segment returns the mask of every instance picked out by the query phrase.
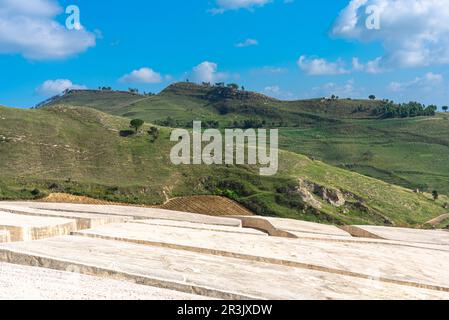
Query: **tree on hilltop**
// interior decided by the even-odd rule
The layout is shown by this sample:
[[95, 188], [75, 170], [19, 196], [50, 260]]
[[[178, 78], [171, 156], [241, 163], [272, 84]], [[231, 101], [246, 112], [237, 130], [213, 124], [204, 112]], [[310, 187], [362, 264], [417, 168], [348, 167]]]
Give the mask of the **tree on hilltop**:
[[232, 84], [228, 84], [227, 87], [233, 90], [237, 90], [239, 89], [239, 85], [238, 85], [234, 83], [230, 83]]

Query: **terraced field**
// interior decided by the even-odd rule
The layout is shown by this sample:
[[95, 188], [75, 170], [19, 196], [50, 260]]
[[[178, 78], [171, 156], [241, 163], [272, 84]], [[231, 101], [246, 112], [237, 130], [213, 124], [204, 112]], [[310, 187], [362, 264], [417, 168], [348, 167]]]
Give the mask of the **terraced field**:
[[208, 215], [218, 215], [220, 216], [239, 215], [243, 216], [248, 215], [255, 215], [250, 210], [227, 198], [216, 196], [193, 196], [189, 197], [185, 197], [175, 198], [158, 207], [165, 209], [179, 211], [183, 211]]

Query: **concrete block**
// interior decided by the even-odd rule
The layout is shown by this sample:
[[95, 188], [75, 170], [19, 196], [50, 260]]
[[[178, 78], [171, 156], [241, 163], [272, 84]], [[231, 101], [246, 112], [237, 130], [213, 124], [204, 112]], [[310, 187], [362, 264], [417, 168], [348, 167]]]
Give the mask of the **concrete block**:
[[5, 230], [0, 230], [0, 243], [3, 243], [10, 242], [10, 235], [9, 231]]
[[[303, 268], [299, 268], [211, 255], [167, 248], [140, 245], [117, 241], [70, 236], [65, 236], [32, 242], [6, 244], [0, 245], [0, 260], [15, 264], [37, 266], [58, 270], [75, 269], [80, 273], [136, 283], [221, 299], [439, 299], [449, 299], [448, 292], [420, 288], [389, 283], [379, 283], [371, 279], [364, 279], [346, 275]], [[260, 239], [265, 237], [251, 236]]]
[[449, 246], [449, 233], [442, 230], [424, 230], [401, 228], [390, 227], [374, 226], [355, 226], [358, 228], [375, 235], [376, 236], [383, 239], [399, 241], [410, 243], [417, 243], [438, 245]]
[[247, 228], [234, 227], [214, 225], [195, 223], [180, 221], [169, 220], [153, 219], [147, 220], [132, 220], [128, 222], [133, 223], [137, 223], [150, 225], [157, 226], [165, 226], [172, 227], [189, 229], [198, 230], [205, 230], [223, 232], [227, 233], [244, 234], [250, 234], [257, 235], [268, 236], [268, 234], [264, 232], [255, 229]]
[[46, 210], [31, 208], [25, 206], [15, 205], [7, 205], [0, 202], [0, 209], [1, 211], [24, 215], [42, 217], [54, 217], [61, 218], [72, 219], [76, 220], [78, 230], [89, 229], [106, 224], [113, 223], [121, 223], [134, 219], [131, 217], [114, 215], [98, 214], [86, 213], [82, 212], [66, 211], [62, 211]]
[[125, 216], [132, 217], [136, 219], [159, 219], [181, 221], [206, 224], [238, 227], [242, 226], [241, 221], [237, 219], [222, 217], [217, 217], [191, 213], [166, 210], [155, 208], [148, 208], [128, 206], [100, 205], [69, 204], [53, 203], [25, 202], [5, 202], [2, 204], [9, 205], [24, 206], [30, 208], [59, 211], [78, 212]]
[[392, 283], [415, 287], [445, 291], [449, 291], [449, 275], [446, 271], [449, 267], [449, 251], [443, 249], [414, 246], [398, 242], [366, 241], [359, 241], [352, 239], [348, 241], [334, 241], [319, 239], [292, 239], [273, 237], [263, 237], [247, 234], [241, 234], [237, 237], [231, 234], [204, 230], [191, 230], [160, 226], [126, 223], [128, 224], [112, 224], [94, 229], [77, 232], [74, 234], [105, 239], [118, 240], [169, 248], [173, 248], [213, 255], [238, 258], [243, 260], [256, 261], [305, 269], [311, 269], [331, 273], [369, 279], [374, 277], [383, 283]]
[[76, 222], [75, 220], [59, 218], [37, 217], [0, 212], [0, 231], [9, 231], [11, 241], [28, 241], [63, 235], [67, 235], [76, 230]]
[[66, 268], [71, 272], [34, 267], [0, 263], [0, 300], [193, 300], [205, 299], [203, 297], [170, 290], [134, 284], [129, 282], [97, 277], [76, 273], [76, 268]]

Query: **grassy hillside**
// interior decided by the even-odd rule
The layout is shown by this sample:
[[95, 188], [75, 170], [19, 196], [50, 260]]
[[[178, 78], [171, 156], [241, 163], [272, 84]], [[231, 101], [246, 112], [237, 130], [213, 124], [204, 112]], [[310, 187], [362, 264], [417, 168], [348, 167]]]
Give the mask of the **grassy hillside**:
[[[226, 88], [201, 86], [191, 83], [178, 83], [170, 86], [156, 96], [141, 96], [137, 99], [135, 94], [121, 92], [107, 91], [72, 91], [67, 94], [52, 101], [48, 106], [61, 105], [83, 106], [90, 107], [115, 115], [134, 118], [139, 118], [151, 122], [163, 121], [169, 117], [180, 124], [185, 124], [194, 120], [215, 120], [219, 122], [221, 127], [232, 126], [234, 121], [241, 121], [245, 119], [251, 119], [265, 121], [265, 126], [283, 127], [288, 126], [307, 126], [327, 123], [332, 124], [344, 118], [373, 118], [372, 110], [382, 105], [382, 101], [350, 100], [341, 101], [321, 99], [287, 102], [278, 100], [256, 93], [245, 91], [236, 91]], [[119, 100], [115, 101], [116, 96]]]
[[449, 194], [449, 134], [449, 116], [441, 114], [435, 117], [422, 117], [406, 119], [372, 120], [349, 120], [333, 126], [299, 129], [293, 128], [281, 130], [282, 139], [281, 146], [290, 150], [312, 156], [323, 161], [395, 184], [412, 189], [418, 189], [430, 192], [435, 189], [444, 194]]
[[340, 224], [387, 224], [415, 226], [445, 213], [444, 202], [449, 201], [445, 196], [435, 203], [428, 194], [420, 194], [317, 161], [291, 152], [281, 152], [280, 173], [273, 177], [262, 177], [258, 175], [258, 168], [247, 166], [173, 166], [168, 159], [172, 144], [169, 140], [170, 129], [161, 127], [159, 139], [152, 143], [147, 133], [148, 125], [137, 135], [122, 138], [120, 131], [129, 128], [129, 119], [109, 115], [93, 109], [78, 107], [49, 107], [36, 110], [22, 110], [0, 107], [0, 160], [2, 167], [0, 174], [0, 199], [37, 198], [51, 192], [63, 192], [122, 202], [153, 204], [159, 204], [170, 198], [193, 195], [223, 195], [236, 200], [258, 214], [277, 216]]
[[449, 195], [449, 120], [449, 116], [441, 114], [435, 117], [425, 117], [379, 120], [373, 114], [373, 110], [383, 105], [384, 101], [360, 100], [337, 100], [321, 99], [298, 101], [280, 101], [255, 93], [229, 90], [186, 83], [178, 83], [170, 86], [158, 95], [149, 97], [139, 96], [132, 94], [95, 91], [75, 91], [55, 100], [51, 105], [59, 104], [92, 107], [111, 114], [132, 118], [138, 118], [168, 126], [185, 126], [193, 120], [217, 120], [220, 127], [233, 127], [241, 125], [244, 120], [252, 120], [266, 127], [281, 127], [281, 145], [283, 149], [306, 155], [334, 165], [411, 189], [418, 189], [428, 192], [436, 190], [443, 194]]

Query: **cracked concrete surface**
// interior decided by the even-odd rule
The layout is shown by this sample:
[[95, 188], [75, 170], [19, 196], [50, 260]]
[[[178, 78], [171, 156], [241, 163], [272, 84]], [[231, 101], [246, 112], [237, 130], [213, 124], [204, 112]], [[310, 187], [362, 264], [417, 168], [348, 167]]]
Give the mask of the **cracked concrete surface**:
[[[259, 230], [242, 227], [242, 222], [237, 218], [212, 217], [166, 210], [126, 207], [18, 202], [12, 203], [0, 203], [0, 207], [10, 212], [0, 214], [0, 218], [13, 220], [15, 224], [51, 226], [51, 219], [71, 220], [71, 235], [58, 236], [48, 233], [35, 241], [4, 243], [0, 244], [0, 298], [8, 298], [7, 290], [12, 291], [11, 298], [62, 299], [194, 299], [198, 297], [225, 299], [449, 299], [449, 245], [447, 232], [364, 226], [356, 226], [380, 238], [356, 238], [334, 226], [284, 219], [257, 217], [270, 223], [272, 236]], [[66, 295], [57, 292], [64, 287], [68, 288]], [[5, 239], [5, 232], [0, 232], [0, 242]], [[32, 284], [27, 291], [26, 282]]]
[[111, 279], [103, 278], [76, 273], [74, 268], [68, 268], [69, 271], [60, 271], [42, 268], [9, 264], [5, 263], [0, 263], [0, 300], [13, 300], [17, 299], [34, 300], [147, 300], [157, 300], [161, 299], [172, 300], [193, 300], [204, 299], [204, 297], [163, 289], [120, 281]]

